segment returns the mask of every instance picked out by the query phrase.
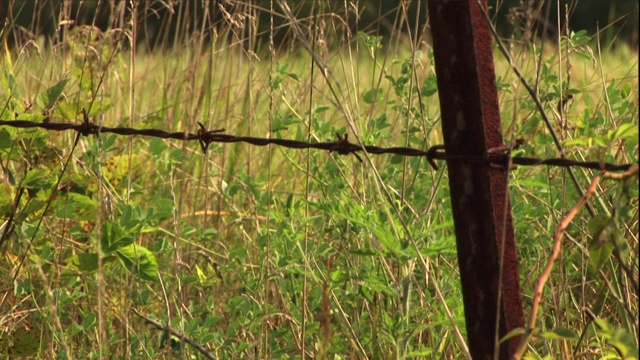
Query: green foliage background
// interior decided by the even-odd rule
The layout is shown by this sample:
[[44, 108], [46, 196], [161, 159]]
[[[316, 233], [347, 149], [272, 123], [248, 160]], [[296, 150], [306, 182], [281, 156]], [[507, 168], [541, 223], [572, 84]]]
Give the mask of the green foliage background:
[[[257, 38], [265, 44], [268, 40], [269, 24], [272, 18], [268, 11], [254, 11], [258, 9], [270, 9], [270, 0], [235, 1], [219, 0], [153, 0], [149, 1], [113, 0], [109, 1], [89, 0], [13, 0], [0, 2], [0, 19], [10, 27], [5, 27], [10, 33], [6, 35], [11, 44], [24, 41], [25, 37], [44, 35], [54, 40], [61, 35], [58, 25], [60, 19], [71, 20], [76, 25], [95, 25], [103, 31], [113, 27], [118, 20], [131, 17], [134, 12], [138, 28], [137, 41], [150, 47], [161, 47], [190, 37], [201, 30], [203, 22], [224, 28], [224, 12], [253, 12], [258, 19]], [[490, 1], [494, 10], [495, 24], [501, 35], [507, 37], [514, 33], [519, 37], [524, 35], [517, 32], [523, 27], [530, 27], [537, 36], [554, 40], [565, 26], [567, 11], [571, 27], [593, 34], [604, 29], [606, 43], [620, 42], [637, 47], [639, 19], [637, 1], [631, 0], [587, 1], [576, 7], [577, 2], [569, 0], [541, 2], [513, 0]], [[353, 33], [359, 30], [375, 31], [378, 35], [386, 39], [394, 35], [393, 27], [400, 1], [361, 0], [356, 2], [358, 10], [355, 20], [346, 24]], [[425, 3], [418, 1], [408, 1], [406, 5], [405, 23], [412, 29], [422, 29], [426, 27], [428, 18]], [[276, 30], [274, 34], [277, 43], [290, 41], [289, 31], [280, 28], [287, 23], [283, 17], [273, 18]], [[296, 15], [301, 18], [312, 16], [313, 1], [296, 2]], [[346, 18], [350, 17], [341, 2], [325, 2], [326, 10]], [[20, 28], [30, 29], [31, 34], [25, 34]], [[559, 9], [561, 14], [559, 27], [557, 24]]]
[[[196, 143], [103, 134], [77, 140], [74, 133], [0, 127], [1, 182], [0, 351], [5, 357], [76, 358], [204, 358], [202, 352], [176, 335], [155, 328], [148, 319], [167, 325], [218, 358], [464, 358], [466, 338], [446, 168], [435, 172], [424, 159], [369, 155], [363, 160], [318, 151], [212, 144], [204, 155]], [[83, 122], [83, 109], [94, 124], [197, 132], [199, 121], [210, 129], [224, 128], [228, 134], [289, 138], [305, 141], [331, 141], [339, 133], [366, 144], [426, 148], [442, 142], [434, 64], [427, 33], [405, 16], [405, 7], [392, 7], [390, 17], [367, 21], [333, 1], [235, 3], [219, 21], [179, 21], [196, 2], [142, 2], [137, 19], [157, 19], [155, 11], [170, 3], [182, 10], [165, 26], [192, 32], [161, 32], [154, 52], [128, 45], [147, 41], [144, 24], [129, 17], [124, 2], [108, 3], [122, 12], [110, 17], [106, 28], [68, 24], [42, 10], [59, 2], [37, 2], [43, 9], [24, 10], [20, 1], [1, 3], [21, 16], [54, 20], [52, 41], [37, 35], [36, 26], [6, 20], [1, 35], [4, 52], [0, 62], [0, 120]], [[597, 214], [592, 219], [584, 209], [567, 229], [561, 257], [545, 290], [535, 335], [526, 358], [638, 358], [638, 186], [636, 173], [620, 179], [606, 178], [590, 201]], [[535, 89], [572, 159], [637, 164], [638, 146], [638, 48], [617, 40], [636, 35], [622, 27], [626, 17], [601, 33], [570, 26], [557, 37], [544, 40], [531, 37], [536, 22], [514, 22], [515, 29], [504, 38], [518, 66]], [[579, 198], [564, 169], [522, 166], [511, 172], [510, 184], [525, 305], [527, 315], [536, 281], [549, 256], [557, 226]], [[494, 54], [505, 142], [526, 141], [514, 155], [556, 157], [558, 153], [535, 105], [499, 52]], [[577, 169], [579, 180], [586, 188], [596, 173]], [[320, 69], [300, 43], [306, 42], [327, 70]], [[303, 39], [294, 40], [294, 25], [299, 23]], [[287, 18], [286, 3], [295, 19]]]

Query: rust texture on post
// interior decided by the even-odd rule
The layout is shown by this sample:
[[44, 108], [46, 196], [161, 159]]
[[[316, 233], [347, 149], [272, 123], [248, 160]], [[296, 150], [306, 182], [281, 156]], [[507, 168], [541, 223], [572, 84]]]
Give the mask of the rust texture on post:
[[[469, 349], [473, 359], [493, 359], [499, 338], [524, 324], [515, 241], [507, 185], [507, 170], [495, 165], [448, 160], [448, 171], [466, 321]], [[502, 133], [493, 59], [492, 37], [478, 1], [429, 0], [428, 6], [432, 37], [446, 153], [465, 155], [481, 155], [493, 148], [503, 146]], [[520, 339], [516, 336], [499, 347], [499, 359], [509, 359]], [[501, 250], [502, 254], [502, 281], [499, 287]]]

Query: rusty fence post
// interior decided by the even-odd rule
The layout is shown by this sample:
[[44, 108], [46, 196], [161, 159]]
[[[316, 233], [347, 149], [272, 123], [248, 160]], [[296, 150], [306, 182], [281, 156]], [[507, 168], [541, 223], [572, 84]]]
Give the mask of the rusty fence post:
[[[507, 185], [508, 170], [496, 165], [452, 159], [447, 162], [453, 212], [469, 349], [473, 359], [509, 359], [519, 342], [519, 336], [498, 346], [499, 339], [515, 328], [524, 327], [524, 321], [514, 234]], [[428, 7], [432, 36], [445, 147], [447, 154], [479, 156], [504, 145], [503, 141], [493, 59], [492, 37], [480, 6], [486, 7], [487, 1], [467, 0], [463, 1], [429, 0]]]

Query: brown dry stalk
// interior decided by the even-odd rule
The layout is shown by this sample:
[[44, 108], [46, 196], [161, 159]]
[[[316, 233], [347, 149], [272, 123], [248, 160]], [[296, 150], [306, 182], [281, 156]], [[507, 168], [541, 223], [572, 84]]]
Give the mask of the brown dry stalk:
[[559, 224], [554, 235], [554, 242], [552, 252], [542, 273], [538, 279], [536, 285], [533, 298], [528, 327], [516, 351], [512, 356], [512, 359], [521, 359], [525, 352], [528, 344], [535, 332], [536, 319], [544, 288], [551, 274], [553, 266], [559, 255], [562, 247], [562, 238], [566, 229], [578, 213], [580, 209], [596, 191], [597, 186], [602, 178], [607, 173], [602, 169], [599, 174], [593, 179], [587, 190], [584, 194], [562, 220]]

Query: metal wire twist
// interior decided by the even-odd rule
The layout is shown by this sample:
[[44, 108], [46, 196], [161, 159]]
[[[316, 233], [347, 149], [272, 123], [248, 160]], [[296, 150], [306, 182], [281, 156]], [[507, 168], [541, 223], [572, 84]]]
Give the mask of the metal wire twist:
[[123, 127], [113, 127], [99, 126], [90, 122], [85, 118], [84, 122], [77, 124], [68, 123], [38, 122], [23, 120], [0, 120], [0, 126], [8, 126], [18, 128], [38, 128], [55, 131], [74, 130], [84, 136], [88, 136], [93, 134], [110, 133], [125, 136], [143, 136], [186, 141], [199, 141], [202, 151], [206, 153], [210, 143], [235, 143], [242, 142], [257, 146], [277, 145], [288, 148], [301, 149], [319, 149], [344, 155], [353, 154], [359, 161], [363, 161], [357, 152], [366, 152], [370, 154], [391, 154], [414, 157], [426, 157], [432, 167], [437, 170], [438, 166], [435, 160], [460, 161], [479, 163], [506, 164], [510, 156], [512, 165], [531, 166], [544, 165], [562, 167], [582, 167], [596, 170], [617, 171], [626, 171], [634, 164], [613, 164], [596, 161], [579, 161], [563, 158], [550, 158], [544, 159], [529, 157], [515, 156], [511, 157], [510, 151], [483, 154], [479, 155], [453, 154], [445, 153], [443, 145], [435, 145], [426, 151], [407, 147], [382, 147], [370, 145], [362, 146], [349, 142], [347, 133], [343, 136], [337, 134], [338, 140], [331, 142], [320, 142], [314, 143], [295, 140], [274, 138], [262, 138], [246, 136], [237, 136], [223, 133], [225, 129], [207, 130], [202, 123], [198, 123], [200, 127], [197, 133], [181, 132], [168, 132], [158, 129], [139, 129]]

